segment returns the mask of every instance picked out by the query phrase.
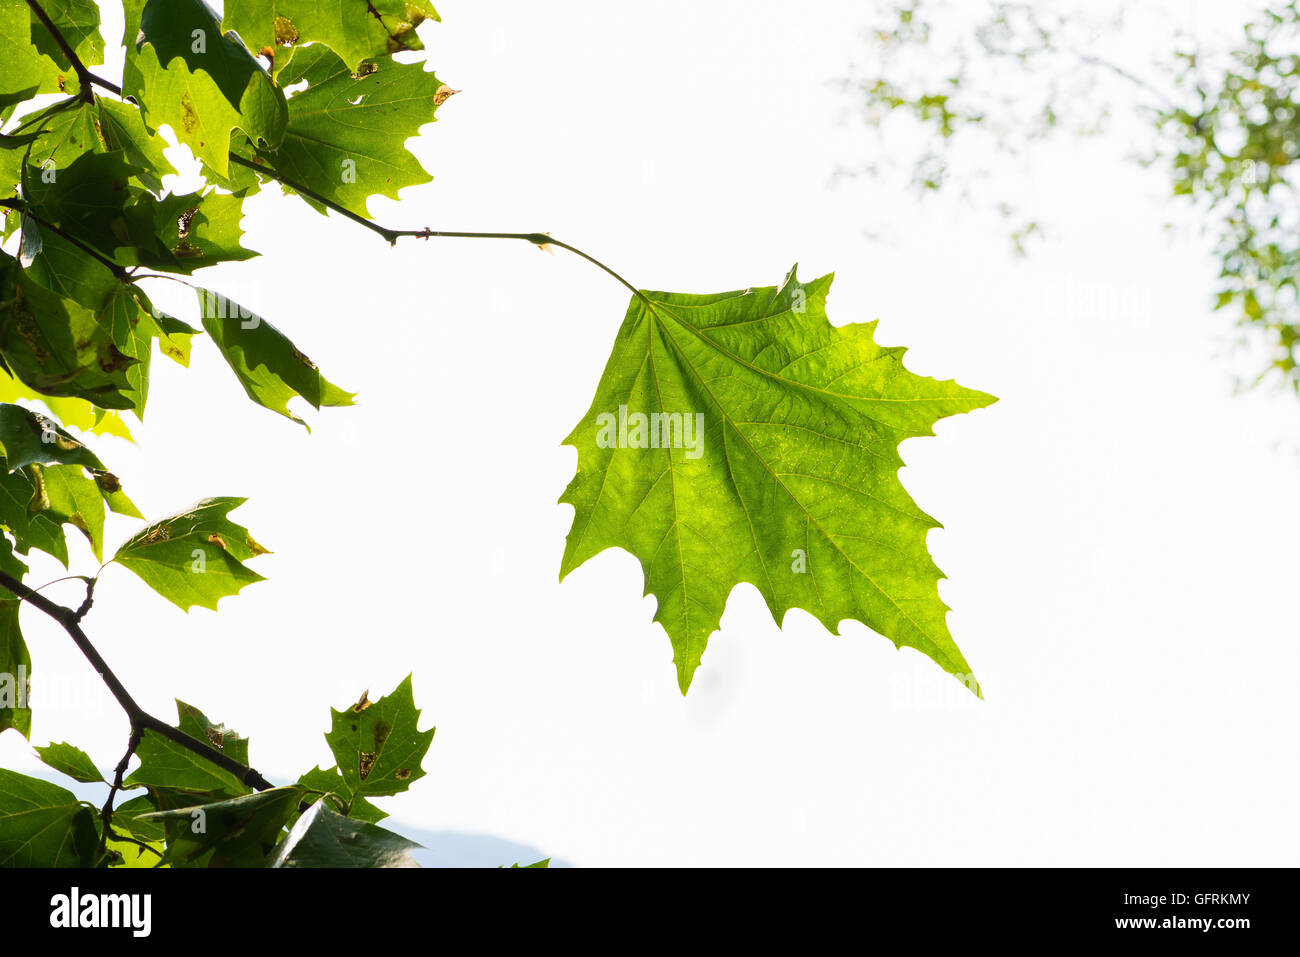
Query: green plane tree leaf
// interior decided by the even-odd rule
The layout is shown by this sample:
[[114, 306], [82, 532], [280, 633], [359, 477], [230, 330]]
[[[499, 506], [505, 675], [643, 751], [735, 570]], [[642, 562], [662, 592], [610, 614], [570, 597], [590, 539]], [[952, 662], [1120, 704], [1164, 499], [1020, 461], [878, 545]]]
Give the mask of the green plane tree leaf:
[[621, 547], [639, 559], [674, 649], [679, 686], [685, 694], [733, 586], [746, 581], [758, 588], [778, 625], [790, 608], [803, 608], [835, 634], [842, 620], [857, 620], [901, 646], [912, 646], [979, 690], [945, 623], [947, 609], [938, 596], [939, 571], [926, 549], [926, 535], [939, 524], [919, 509], [898, 480], [900, 441], [929, 434], [936, 419], [989, 405], [994, 397], [910, 373], [901, 363], [905, 349], [880, 347], [873, 341], [874, 323], [831, 326], [824, 307], [832, 276], [803, 284], [792, 271], [782, 285], [711, 295], [648, 292], [633, 299], [588, 413], [565, 441], [578, 449], [578, 472], [560, 500], [576, 508], [561, 567], [561, 579], [604, 548]]
[[203, 500], [178, 514], [150, 524], [122, 545], [112, 559], [134, 572], [153, 589], [183, 610], [198, 605], [215, 610], [219, 599], [236, 593], [246, 585], [264, 580], [242, 562], [268, 551], [252, 538], [247, 529], [227, 519], [227, 513], [246, 501], [237, 497], [217, 497]]
[[306, 792], [290, 785], [217, 801], [139, 815], [142, 823], [161, 823], [169, 836], [162, 862], [171, 867], [260, 867], [281, 837], [283, 828]]
[[347, 802], [355, 795], [377, 796], [401, 793], [425, 774], [421, 764], [436, 730], [418, 731], [419, 712], [414, 703], [412, 680], [409, 675], [392, 693], [372, 703], [364, 693], [357, 703], [342, 710], [332, 710], [332, 727], [326, 738], [348, 791]]
[[[213, 795], [222, 798], [250, 793], [251, 788], [230, 772], [211, 763], [168, 738], [146, 731], [136, 752], [141, 765], [128, 776], [125, 783], [129, 787], [143, 786], [166, 795], [178, 792]], [[178, 719], [176, 727], [190, 736], [215, 748], [241, 764], [248, 764], [248, 740], [223, 725], [212, 722], [195, 706], [176, 700]], [[179, 803], [174, 800], [154, 801], [154, 810], [168, 810], [195, 804], [193, 796], [182, 796]]]
[[352, 405], [355, 396], [327, 381], [314, 363], [274, 326], [259, 316], [221, 295], [205, 289], [197, 289], [203, 326], [252, 400], [258, 404], [305, 426], [305, 422], [288, 410], [288, 401], [300, 395], [314, 408]]
[[87, 754], [81, 749], [65, 742], [35, 748], [36, 753], [45, 764], [82, 783], [107, 783], [101, 773]]
[[306, 80], [309, 86], [289, 99], [287, 128], [282, 143], [275, 150], [261, 149], [258, 155], [278, 173], [353, 212], [367, 216], [367, 199], [374, 194], [397, 199], [401, 188], [431, 181], [431, 177], [404, 144], [424, 125], [435, 121], [436, 109], [446, 97], [438, 95], [444, 84], [420, 64], [403, 63], [387, 58], [367, 62], [355, 73], [324, 46], [310, 46], [296, 52], [292, 62], [278, 79], [287, 86]]
[[316, 801], [298, 820], [271, 856], [267, 866], [274, 868], [325, 868], [348, 867], [387, 868], [417, 866], [410, 852], [420, 848], [418, 844], [369, 822], [345, 816], [331, 809], [325, 801]]

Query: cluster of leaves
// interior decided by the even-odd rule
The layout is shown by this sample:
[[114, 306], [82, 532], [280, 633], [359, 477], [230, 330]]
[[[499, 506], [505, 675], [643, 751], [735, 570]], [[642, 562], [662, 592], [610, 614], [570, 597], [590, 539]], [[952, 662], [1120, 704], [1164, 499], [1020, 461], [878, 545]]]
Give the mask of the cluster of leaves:
[[1300, 395], [1300, 291], [1300, 212], [1297, 208], [1297, 175], [1292, 167], [1300, 153], [1300, 8], [1295, 2], [1264, 11], [1260, 19], [1245, 24], [1240, 44], [1218, 57], [1200, 50], [1177, 50], [1177, 86], [1183, 103], [1160, 110], [1158, 120], [1164, 139], [1159, 150], [1172, 172], [1174, 192], [1200, 205], [1213, 225], [1220, 268], [1216, 307], [1234, 314], [1243, 329], [1256, 330], [1271, 350], [1269, 366], [1260, 374], [1286, 383]]
[[[141, 515], [121, 488], [121, 484], [92, 451], [51, 419], [16, 404], [0, 404], [0, 517], [6, 534], [0, 537], [0, 570], [20, 582], [28, 570], [22, 557], [35, 548], [69, 564], [66, 525], [82, 533], [97, 560], [103, 559], [103, 534], [106, 510], [137, 518]], [[219, 600], [262, 578], [243, 562], [267, 551], [243, 527], [230, 520], [227, 514], [245, 499], [220, 497], [202, 500], [180, 513], [152, 522], [119, 546], [110, 560], [134, 572], [162, 596], [186, 611], [194, 605], [215, 609]], [[0, 600], [0, 673], [10, 680], [0, 692], [0, 731], [11, 727], [28, 736], [32, 727], [27, 688], [12, 687], [14, 676], [22, 675], [29, 684], [33, 665], [19, 625], [19, 599]]]
[[[409, 676], [393, 693], [372, 703], [365, 694], [355, 705], [332, 711], [332, 726], [325, 738], [337, 763], [326, 770], [315, 766], [291, 785], [255, 791], [236, 776], [201, 759], [175, 742], [146, 732], [136, 752], [141, 762], [124, 782], [125, 789], [144, 792], [117, 805], [106, 821], [95, 808], [60, 785], [0, 768], [0, 866], [53, 867], [391, 867], [416, 866], [410, 852], [420, 846], [378, 825], [387, 815], [367, 799], [401, 793], [426, 773], [421, 766], [435, 730], [420, 731]], [[198, 708], [177, 701], [179, 729], [209, 743], [242, 764], [248, 763], [249, 740], [206, 717]], [[72, 745], [61, 743], [35, 749], [43, 762], [79, 783], [111, 785], [87, 754]]]
[[[124, 68], [120, 85], [91, 71], [104, 61], [99, 9], [91, 0], [0, 0], [0, 202], [4, 211], [3, 236], [17, 247], [0, 255], [0, 572], [22, 583], [33, 547], [69, 566], [66, 526], [79, 530], [100, 562], [106, 510], [142, 519], [119, 480], [71, 430], [131, 437], [122, 413], [145, 415], [153, 351], [188, 366], [193, 340], [205, 332], [251, 400], [298, 422], [288, 403], [297, 396], [316, 408], [351, 404], [354, 396], [332, 384], [287, 336], [244, 306], [193, 281], [197, 270], [257, 255], [241, 243], [242, 203], [261, 187], [276, 181], [322, 212], [332, 205], [364, 218], [366, 199], [430, 179], [404, 145], [447, 98], [442, 83], [420, 63], [396, 61], [394, 53], [423, 49], [414, 28], [437, 14], [425, 0], [358, 0], [330, 13], [311, 0], [227, 0], [223, 20], [200, 0], [125, 0]], [[140, 765], [124, 783], [149, 792], [124, 804], [97, 817], [62, 788], [4, 770], [0, 797], [0, 865], [119, 864], [127, 844], [170, 865], [261, 863], [270, 852], [276, 866], [298, 866], [340, 853], [337, 864], [403, 860], [408, 843], [373, 826], [383, 815], [365, 797], [398, 793], [423, 774], [418, 765], [433, 732], [417, 732], [409, 682], [388, 698], [337, 714], [329, 739], [340, 763], [329, 771], [314, 769], [295, 786], [259, 791], [166, 737], [132, 726]], [[214, 496], [142, 528], [110, 556], [179, 608], [209, 607], [262, 577], [244, 563], [267, 550], [227, 514], [244, 499]], [[19, 623], [19, 598], [0, 599], [0, 727], [30, 736], [32, 662]], [[193, 288], [201, 329], [153, 307], [143, 285], [164, 278]], [[180, 731], [245, 763], [248, 743], [181, 704]], [[207, 184], [188, 194], [167, 189], [172, 167], [161, 126], [196, 156]], [[63, 743], [39, 750], [44, 760], [82, 781], [104, 780], [83, 752]], [[202, 806], [210, 824], [202, 835], [185, 827], [195, 806]], [[26, 407], [38, 399], [50, 414]]]
[[[987, 167], [1024, 161], [1031, 145], [1064, 133], [1088, 137], [1106, 129], [1110, 111], [1095, 69], [1084, 69], [1100, 62], [1087, 51], [1100, 38], [1114, 34], [1118, 25], [1072, 9], [1069, 15], [1053, 10], [1052, 5], [990, 1], [972, 18], [970, 7], [941, 0], [877, 0], [877, 20], [867, 35], [870, 59], [849, 82], [854, 95], [860, 98], [867, 125], [881, 135], [882, 147], [861, 168], [844, 171], [881, 177], [899, 174], [918, 195], [955, 190], [974, 207], [990, 207], [1011, 225], [1014, 248], [1023, 255], [1030, 239], [1041, 233], [1042, 223], [1023, 210], [1015, 198], [990, 191], [984, 182]], [[924, 132], [915, 150], [909, 151], [893, 126], [903, 118]]]
[[[1120, 105], [1132, 109], [1150, 130], [1150, 143], [1140, 161], [1167, 170], [1174, 197], [1193, 202], [1213, 237], [1219, 266], [1216, 308], [1234, 315], [1246, 337], [1269, 353], [1261, 376], [1300, 391], [1300, 308], [1295, 285], [1300, 266], [1293, 165], [1300, 150], [1300, 12], [1295, 1], [1270, 5], [1229, 44], [1208, 49], [1192, 38], [1172, 35], [1168, 51], [1153, 63], [1126, 63], [1115, 59], [1126, 47], [1097, 40], [1119, 36], [1121, 24], [1092, 20], [1085, 14], [1052, 15], [1039, 5], [990, 1], [963, 19], [950, 3], [932, 2], [881, 3], [881, 24], [874, 34], [875, 62], [853, 85], [864, 102], [868, 124], [883, 131], [891, 117], [907, 117], [924, 132], [924, 146], [912, 180], [925, 191], [947, 188], [952, 180], [965, 190], [984, 179], [979, 152], [1025, 155], [1033, 143], [1059, 135], [1089, 135], [1100, 130]], [[1019, 250], [1041, 224], [1029, 217], [1018, 223], [1012, 237]], [[1014, 197], [999, 196], [993, 204], [1006, 215], [1017, 214]], [[966, 175], [950, 176], [959, 163]]]

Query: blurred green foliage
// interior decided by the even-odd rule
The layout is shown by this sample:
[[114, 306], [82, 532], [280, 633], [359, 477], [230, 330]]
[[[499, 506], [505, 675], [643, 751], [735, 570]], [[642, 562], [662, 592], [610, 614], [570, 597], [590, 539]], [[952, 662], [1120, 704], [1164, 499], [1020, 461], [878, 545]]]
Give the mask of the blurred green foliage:
[[[1233, 33], [1219, 35], [1213, 44], [1170, 26], [1156, 52], [1134, 57], [1123, 19], [1107, 19], [1081, 4], [906, 2], [878, 2], [879, 21], [870, 33], [871, 60], [850, 81], [869, 125], [882, 133], [890, 128], [890, 145], [912, 141], [890, 125], [902, 119], [920, 132], [919, 151], [908, 160], [910, 185], [921, 193], [946, 190], [995, 209], [1011, 223], [1013, 243], [1020, 252], [1042, 225], [1019, 208], [1016, 196], [987, 195], [988, 171], [1027, 155], [1034, 142], [1102, 133], [1122, 110], [1149, 136], [1138, 161], [1167, 175], [1172, 198], [1189, 206], [1212, 241], [1218, 269], [1215, 308], [1230, 313], [1252, 342], [1267, 351], [1258, 379], [1282, 383], [1300, 394], [1300, 293], [1300, 250], [1294, 165], [1300, 144], [1300, 10], [1295, 2], [1263, 5]], [[866, 167], [868, 174], [885, 172], [878, 161]]]

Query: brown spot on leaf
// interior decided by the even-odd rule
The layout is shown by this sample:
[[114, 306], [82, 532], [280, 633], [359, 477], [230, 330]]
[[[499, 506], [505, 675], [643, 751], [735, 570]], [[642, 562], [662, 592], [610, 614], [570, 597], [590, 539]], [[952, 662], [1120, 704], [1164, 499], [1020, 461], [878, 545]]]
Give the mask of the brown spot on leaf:
[[211, 727], [205, 728], [205, 734], [212, 746], [218, 749], [224, 749], [224, 742], [225, 736], [223, 732], [217, 728]]
[[390, 726], [381, 720], [377, 720], [374, 725], [373, 730], [374, 744], [377, 751], [382, 749], [391, 730]]
[[204, 255], [202, 248], [187, 241], [183, 240], [171, 248], [171, 253], [179, 259], [191, 259], [202, 258]]
[[99, 348], [98, 363], [103, 371], [109, 375], [130, 365], [133, 360], [117, 349], [113, 343], [107, 341]]
[[198, 115], [194, 107], [193, 101], [188, 91], [182, 95], [181, 102], [181, 116], [180, 118], [182, 127], [186, 133], [194, 133], [198, 128], [200, 124]]
[[189, 235], [195, 217], [199, 211], [199, 207], [195, 206], [184, 211], [177, 221], [177, 231], [179, 240], [185, 240]]
[[27, 301], [22, 286], [16, 286], [15, 295], [11, 309], [17, 320], [16, 325], [18, 333], [38, 361], [42, 363], [51, 355], [42, 342], [41, 330]]
[[410, 779], [412, 773], [410, 769], [400, 768], [396, 770], [394, 775], [397, 780], [404, 781]]
[[149, 531], [140, 539], [139, 544], [143, 545], [147, 545], [169, 540], [172, 534], [170, 527], [164, 525], [155, 528]]
[[360, 697], [358, 701], [352, 707], [353, 712], [358, 713], [369, 707], [371, 703], [368, 697], [368, 688]]
[[92, 471], [93, 476], [99, 489], [106, 494], [113, 494], [121, 491], [121, 483], [117, 476], [109, 472]]
[[289, 18], [282, 16], [276, 16], [274, 22], [274, 31], [276, 45], [289, 47], [298, 43], [300, 36], [299, 31]]
[[215, 533], [212, 533], [207, 536], [207, 541], [218, 546], [223, 550], [228, 550], [227, 546], [223, 538], [219, 535]]
[[441, 106], [448, 98], [461, 92], [460, 90], [451, 89], [449, 86], [444, 84], [438, 88], [434, 95], [434, 102], [435, 108]]
[[377, 755], [373, 752], [361, 752], [359, 758], [359, 769], [360, 777], [363, 781], [367, 778], [375, 763]]

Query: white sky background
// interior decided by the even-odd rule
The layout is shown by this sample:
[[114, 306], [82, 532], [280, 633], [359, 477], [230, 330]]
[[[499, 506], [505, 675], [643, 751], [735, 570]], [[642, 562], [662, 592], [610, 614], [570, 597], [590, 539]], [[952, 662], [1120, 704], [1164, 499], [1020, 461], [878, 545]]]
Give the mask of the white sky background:
[[[247, 243], [268, 255], [199, 277], [279, 325], [361, 404], [311, 415], [312, 434], [248, 402], [210, 344], [198, 339], [189, 373], [160, 358], [137, 448], [109, 438], [92, 443], [145, 513], [160, 516], [209, 494], [249, 495], [235, 517], [276, 552], [254, 564], [270, 581], [187, 617], [119, 567], [106, 570], [86, 629], [143, 705], [166, 716], [176, 695], [253, 738], [253, 763], [277, 781], [331, 760], [323, 739], [329, 708], [389, 691], [408, 671], [435, 738], [422, 782], [384, 806], [415, 827], [494, 833], [580, 865], [806, 864], [901, 865], [1278, 865], [1295, 863], [1297, 563], [1300, 402], [1262, 393], [1232, 397], [1227, 320], [1209, 313], [1214, 265], [1200, 244], [1166, 237], [1165, 181], [1121, 161], [1128, 144], [1115, 138], [1050, 151], [1018, 185], [1060, 238], [1015, 261], [1000, 222], [862, 183], [830, 188], [835, 167], [866, 161], [871, 144], [833, 84], [860, 57], [864, 4], [668, 3], [657, 5], [443, 1], [443, 23], [421, 28], [438, 76], [460, 90], [414, 147], [436, 181], [370, 207], [388, 225], [550, 232], [599, 256], [641, 287], [703, 293], [777, 283], [796, 259], [805, 279], [833, 270], [832, 322], [880, 320], [879, 341], [910, 346], [908, 368], [1000, 395], [1000, 403], [904, 444], [906, 488], [946, 529], [930, 534], [952, 631], [988, 696], [980, 703], [927, 659], [847, 622], [839, 639], [797, 610], [779, 631], [752, 586], [736, 588], [687, 699], [676, 690], [670, 645], [630, 554], [608, 551], [556, 584], [571, 508], [555, 504], [577, 462], [561, 441], [588, 406], [628, 301], [623, 288], [577, 258], [516, 243], [442, 240], [398, 246], [268, 191], [246, 205]], [[33, 741], [73, 740], [110, 768], [125, 745], [126, 723], [64, 635], [31, 610], [24, 617], [38, 684], [81, 682], [75, 706], [37, 708]], [[33, 767], [25, 741], [0, 735], [0, 763]], [[125, 539], [135, 525], [118, 520], [108, 540]], [[863, 236], [887, 224], [887, 245]], [[75, 604], [76, 585], [50, 591]], [[81, 547], [73, 571], [94, 568]]]

